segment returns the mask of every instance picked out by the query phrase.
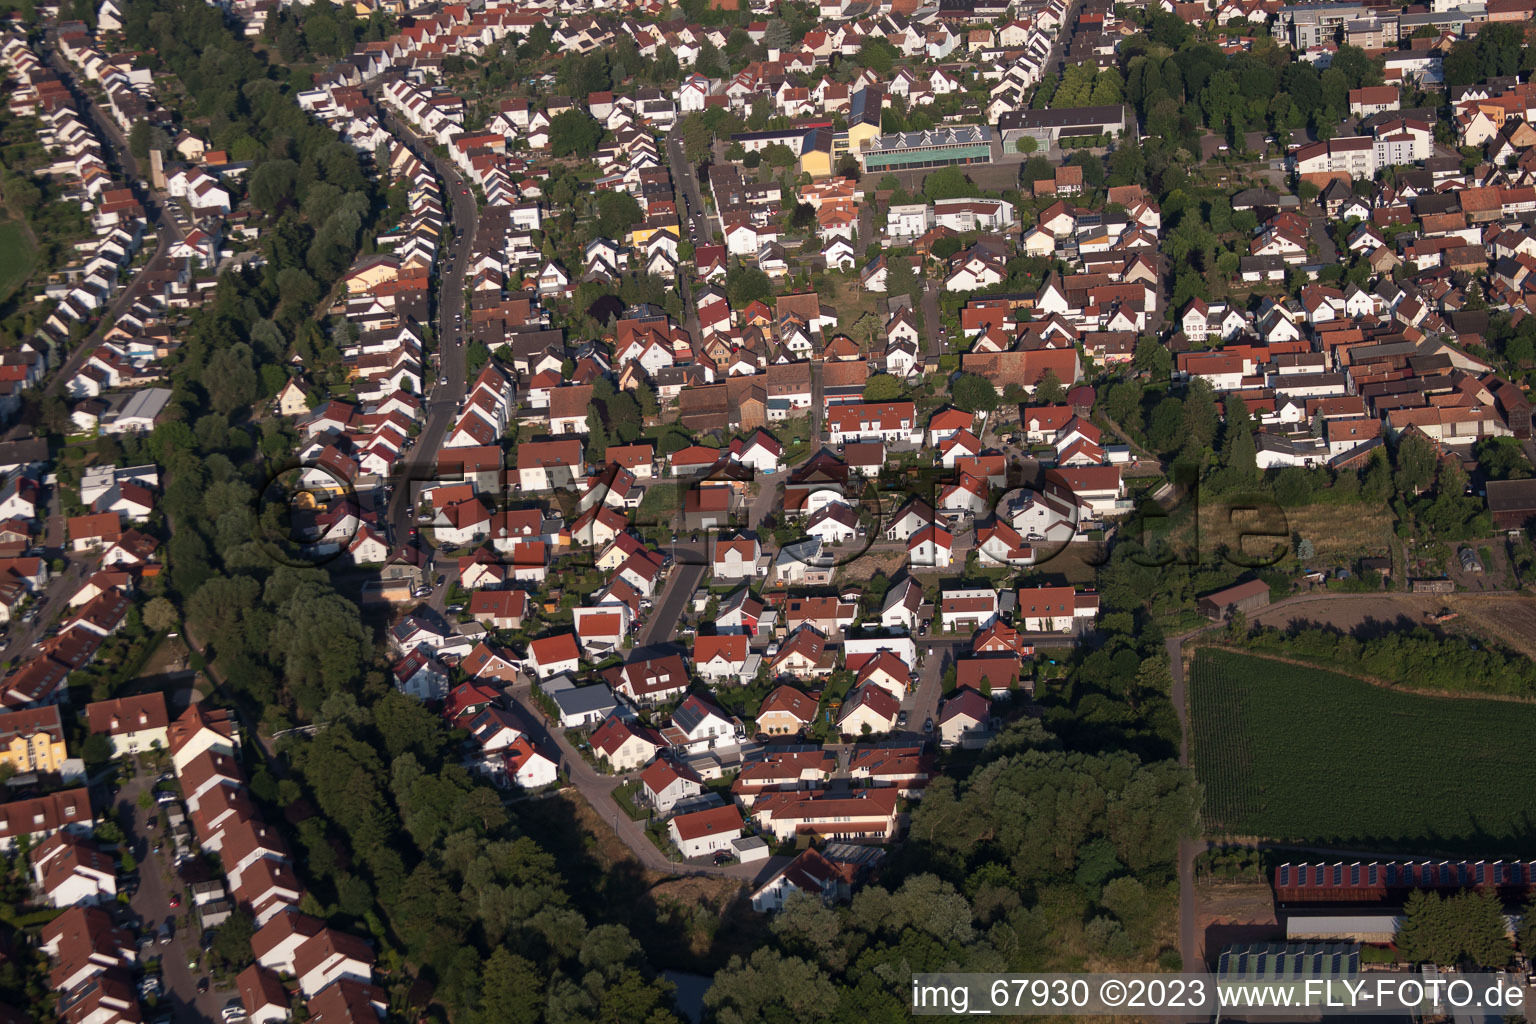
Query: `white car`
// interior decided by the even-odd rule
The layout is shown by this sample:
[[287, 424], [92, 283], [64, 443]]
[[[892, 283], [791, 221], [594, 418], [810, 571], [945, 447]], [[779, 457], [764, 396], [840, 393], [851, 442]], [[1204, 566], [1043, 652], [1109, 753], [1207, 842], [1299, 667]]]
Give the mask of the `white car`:
[[230, 1024], [234, 1022], [246, 1019], [247, 1015], [243, 1005], [238, 1002], [231, 1002], [222, 1009], [221, 1014], [222, 1019]]

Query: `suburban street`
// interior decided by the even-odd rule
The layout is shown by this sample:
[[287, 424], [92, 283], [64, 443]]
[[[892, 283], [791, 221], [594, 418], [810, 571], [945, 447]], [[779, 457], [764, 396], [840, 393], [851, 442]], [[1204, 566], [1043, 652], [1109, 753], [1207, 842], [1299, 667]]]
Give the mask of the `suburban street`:
[[464, 312], [464, 281], [478, 221], [477, 199], [451, 164], [439, 158], [387, 109], [381, 108], [385, 126], [431, 167], [443, 185], [453, 235], [439, 267], [440, 287], [437, 314], [438, 376], [448, 382], [438, 386], [434, 377], [427, 386], [426, 421], [397, 479], [387, 512], [392, 545], [406, 543], [414, 520], [413, 478], [429, 478], [443, 440], [454, 422], [459, 402], [467, 392], [467, 366], [464, 340], [468, 332], [468, 323], [456, 323], [454, 317]]
[[86, 100], [82, 107], [84, 115], [97, 135], [107, 143], [107, 149], [117, 166], [128, 178], [127, 184], [134, 189], [156, 233], [154, 254], [128, 285], [120, 290], [102, 313], [97, 325], [66, 357], [53, 375], [45, 390], [48, 395], [59, 395], [66, 382], [76, 373], [105, 334], [145, 291], [149, 277], [170, 266], [170, 248], [182, 238], [181, 230], [165, 206], [146, 194], [137, 163], [115, 123], [102, 111], [92, 96], [80, 88], [71, 67], [58, 51], [55, 31], [51, 29], [46, 34], [47, 45], [41, 54], [49, 65], [77, 96]]
[[94, 567], [85, 561], [71, 561], [66, 571], [53, 576], [43, 591], [39, 601], [32, 606], [39, 610], [36, 619], [29, 625], [16, 620], [12, 621], [4, 648], [0, 650], [0, 660], [9, 663], [21, 657], [38, 641], [42, 639], [51, 625], [69, 610], [66, 602], [79, 588]]
[[685, 159], [679, 133], [668, 133], [666, 145], [671, 173], [685, 204], [684, 217], [689, 226], [690, 238], [695, 246], [713, 244], [713, 226], [707, 213], [694, 167]]

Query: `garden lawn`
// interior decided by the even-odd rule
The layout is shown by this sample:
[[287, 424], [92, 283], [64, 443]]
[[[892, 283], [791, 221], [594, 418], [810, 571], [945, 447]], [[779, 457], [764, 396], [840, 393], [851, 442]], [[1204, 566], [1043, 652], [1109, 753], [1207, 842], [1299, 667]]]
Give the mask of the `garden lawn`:
[[36, 252], [22, 224], [14, 220], [0, 220], [0, 302], [7, 300], [15, 290], [25, 282], [33, 267]]
[[1486, 855], [1527, 851], [1536, 827], [1536, 763], [1530, 738], [1536, 734], [1536, 704], [1460, 697], [1436, 697], [1394, 691], [1335, 673], [1227, 651], [1198, 650], [1190, 669], [1189, 692], [1192, 761], [1204, 790], [1206, 831], [1371, 849], [1464, 852]]

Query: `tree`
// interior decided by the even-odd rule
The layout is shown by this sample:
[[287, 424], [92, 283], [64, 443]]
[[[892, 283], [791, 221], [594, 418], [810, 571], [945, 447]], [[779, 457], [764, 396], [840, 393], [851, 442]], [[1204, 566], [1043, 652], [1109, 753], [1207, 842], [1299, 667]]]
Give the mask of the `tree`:
[[146, 120], [135, 121], [128, 135], [130, 153], [137, 160], [147, 160], [149, 156], [150, 146], [151, 124]]
[[1416, 431], [1406, 435], [1399, 444], [1396, 454], [1396, 472], [1394, 481], [1400, 495], [1407, 497], [1415, 496], [1429, 486], [1435, 472], [1437, 457], [1433, 444], [1422, 434]]
[[720, 55], [713, 43], [706, 40], [701, 44], [695, 60], [694, 71], [699, 74], [712, 78], [722, 77], [723, 71]]
[[1015, 148], [1018, 153], [1026, 155], [1032, 154], [1036, 152], [1038, 148], [1038, 143], [1036, 139], [1031, 136], [1026, 135], [1022, 135], [1015, 141]]
[[252, 171], [249, 186], [249, 196], [253, 205], [271, 215], [283, 203], [293, 201], [298, 168], [293, 161], [280, 159], [264, 161]]
[[145, 604], [141, 618], [147, 627], [157, 632], [167, 632], [176, 626], [178, 619], [178, 614], [174, 605], [164, 597], [155, 597]]
[[1379, 447], [1372, 451], [1366, 466], [1361, 476], [1361, 498], [1369, 504], [1382, 504], [1390, 499], [1392, 492], [1392, 479], [1391, 468], [1385, 450]]
[[729, 270], [726, 277], [726, 291], [731, 307], [738, 310], [743, 308], [754, 300], [766, 300], [772, 298], [772, 284], [766, 274], [757, 268], [737, 265]]
[[249, 912], [243, 909], [237, 909], [217, 929], [210, 951], [215, 958], [227, 966], [232, 971], [238, 971], [253, 962], [254, 956], [251, 946], [251, 939], [254, 933], [254, 921]]
[[885, 373], [871, 375], [867, 380], [863, 393], [864, 402], [887, 402], [900, 400], [906, 398], [906, 389], [903, 383], [893, 375]]
[[1197, 452], [1212, 445], [1219, 422], [1212, 388], [1203, 378], [1196, 378], [1187, 389], [1184, 401], [1184, 428], [1186, 451]]
[[1256, 451], [1252, 430], [1242, 430], [1237, 433], [1227, 451], [1227, 466], [1236, 476], [1240, 482], [1251, 483], [1257, 478]]
[[1168, 349], [1155, 338], [1148, 336], [1139, 340], [1133, 354], [1132, 365], [1138, 372], [1146, 374], [1153, 381], [1167, 381], [1172, 367], [1172, 356]]
[[948, 166], [932, 172], [925, 177], [923, 183], [923, 196], [931, 201], [943, 199], [963, 198], [975, 194], [975, 189], [958, 166]]
[[761, 159], [773, 168], [782, 169], [793, 166], [797, 161], [795, 153], [787, 146], [781, 143], [771, 143], [761, 149]]
[[862, 45], [855, 57], [855, 61], [860, 67], [872, 70], [883, 78], [888, 76], [896, 55], [896, 49], [882, 38], [871, 38]]
[[632, 227], [644, 220], [644, 215], [637, 201], [625, 191], [608, 190], [599, 193], [596, 201], [598, 218], [597, 226], [600, 234], [607, 239], [624, 239]]
[[1473, 451], [1480, 468], [1489, 479], [1501, 480], [1529, 478], [1532, 474], [1532, 467], [1523, 450], [1519, 441], [1511, 437], [1491, 437], [1478, 442]]
[[1040, 403], [1054, 405], [1065, 401], [1066, 391], [1061, 381], [1053, 369], [1047, 368], [1036, 383], [1034, 395], [1035, 400]]
[[816, 1017], [838, 1002], [837, 991], [828, 975], [815, 964], [797, 957], [786, 956], [771, 948], [758, 948], [746, 960], [734, 955], [703, 997], [718, 1024], [741, 1024], [801, 1020]]
[[698, 164], [709, 158], [714, 135], [701, 114], [690, 114], [680, 125], [684, 157], [691, 163]]
[[1496, 893], [1467, 890], [1448, 896], [1416, 889], [1408, 898], [1395, 942], [1405, 959], [1417, 963], [1432, 962], [1441, 965], [1467, 965], [1471, 967], [1501, 968], [1507, 965], [1511, 954], [1502, 907]]
[[105, 733], [92, 733], [88, 735], [81, 748], [81, 756], [88, 766], [94, 769], [104, 765], [111, 761], [115, 752], [112, 741]]
[[588, 155], [596, 150], [602, 134], [601, 126], [584, 110], [574, 108], [556, 115], [549, 123], [549, 138], [550, 150], [554, 156]]
[[1152, 447], [1160, 452], [1169, 452], [1175, 450], [1179, 445], [1184, 420], [1182, 400], [1169, 396], [1162, 399], [1153, 409], [1148, 430], [1148, 440]]
[[1525, 906], [1521, 915], [1521, 922], [1516, 934], [1518, 947], [1521, 953], [1529, 960], [1536, 960], [1536, 899]]
[[1141, 389], [1132, 381], [1121, 381], [1114, 384], [1109, 390], [1105, 406], [1106, 411], [1111, 419], [1125, 430], [1135, 434], [1143, 430], [1141, 404]]
[[541, 1017], [541, 1001], [531, 997], [543, 989], [543, 982], [534, 964], [510, 952], [503, 946], [497, 946], [485, 961], [480, 1003], [479, 1019], [486, 1024], [535, 1024]]
[[990, 412], [996, 409], [999, 401], [996, 389], [990, 380], [977, 374], [963, 373], [955, 381], [951, 387], [951, 395], [957, 407], [967, 412]]
[[1075, 154], [1067, 161], [1068, 165], [1081, 167], [1084, 183], [1091, 188], [1099, 188], [1104, 184], [1105, 176], [1103, 163], [1100, 157], [1090, 153], [1084, 152]]

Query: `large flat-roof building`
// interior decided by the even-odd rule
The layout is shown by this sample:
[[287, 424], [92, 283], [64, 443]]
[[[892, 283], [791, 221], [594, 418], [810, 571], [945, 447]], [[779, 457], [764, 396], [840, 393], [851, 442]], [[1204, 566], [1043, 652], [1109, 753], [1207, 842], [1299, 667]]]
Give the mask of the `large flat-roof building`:
[[989, 126], [968, 125], [933, 129], [929, 131], [888, 134], [874, 137], [858, 155], [864, 172], [929, 168], [991, 162], [993, 131]]
[[998, 128], [1005, 151], [1011, 149], [1019, 138], [1028, 136], [1044, 147], [1054, 144], [1063, 138], [1087, 138], [1107, 135], [1115, 139], [1127, 134], [1137, 138], [1137, 123], [1130, 107], [1124, 104], [1039, 110], [1023, 110], [1006, 113], [999, 118]]
[[1282, 6], [1277, 13], [1276, 35], [1286, 36], [1293, 48], [1304, 49], [1330, 41], [1345, 23], [1366, 18], [1371, 12], [1364, 4], [1351, 2], [1302, 4]]

